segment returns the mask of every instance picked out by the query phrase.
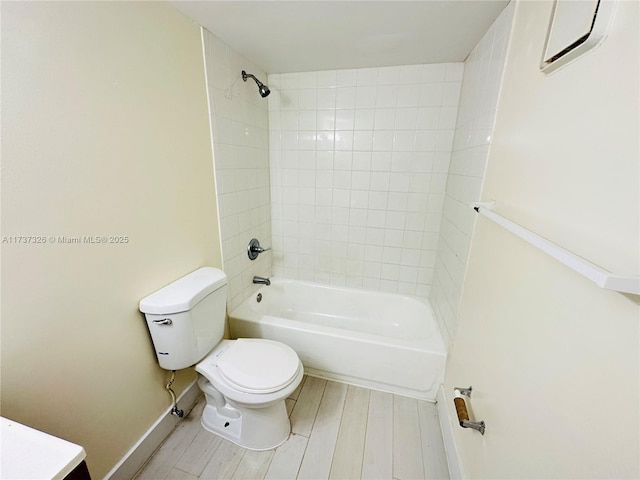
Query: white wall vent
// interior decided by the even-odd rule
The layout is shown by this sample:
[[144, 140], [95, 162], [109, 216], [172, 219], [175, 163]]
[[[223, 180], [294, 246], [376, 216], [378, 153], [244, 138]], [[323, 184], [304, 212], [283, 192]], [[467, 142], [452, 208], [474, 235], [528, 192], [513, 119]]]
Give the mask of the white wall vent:
[[540, 69], [545, 73], [550, 73], [574, 61], [578, 58], [599, 45], [605, 38], [613, 20], [618, 0], [555, 0], [541, 64]]

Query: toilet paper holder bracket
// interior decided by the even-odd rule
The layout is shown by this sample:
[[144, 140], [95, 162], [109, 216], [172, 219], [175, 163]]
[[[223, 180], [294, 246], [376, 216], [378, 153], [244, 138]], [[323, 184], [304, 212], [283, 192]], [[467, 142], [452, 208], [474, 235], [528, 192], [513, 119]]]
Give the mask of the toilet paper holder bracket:
[[471, 398], [472, 386], [465, 388], [458, 387], [454, 388], [455, 397], [454, 402], [460, 427], [469, 428], [479, 431], [484, 436], [486, 426], [484, 421], [480, 421], [478, 422], [470, 420], [466, 404], [464, 397]]

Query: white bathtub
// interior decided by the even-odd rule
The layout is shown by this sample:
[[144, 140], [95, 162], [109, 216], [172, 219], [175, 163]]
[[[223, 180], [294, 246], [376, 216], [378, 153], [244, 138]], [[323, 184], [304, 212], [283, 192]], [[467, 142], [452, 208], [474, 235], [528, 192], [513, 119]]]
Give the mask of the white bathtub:
[[[406, 296], [339, 287], [333, 287], [298, 281], [273, 278], [270, 286], [264, 286], [230, 313], [230, 330], [233, 338], [250, 337], [273, 339], [289, 345], [297, 352], [309, 374], [394, 393], [435, 401], [438, 388], [443, 379], [446, 356], [446, 350], [430, 306], [415, 299]], [[261, 293], [261, 302], [256, 300]]]

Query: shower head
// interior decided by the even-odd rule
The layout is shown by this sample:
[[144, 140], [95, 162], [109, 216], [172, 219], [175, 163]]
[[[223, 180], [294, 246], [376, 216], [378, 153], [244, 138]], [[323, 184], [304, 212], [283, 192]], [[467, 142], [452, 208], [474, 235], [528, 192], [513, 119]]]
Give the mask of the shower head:
[[256, 83], [260, 94], [263, 98], [267, 97], [270, 93], [270, 92], [269, 88], [257, 79], [254, 75], [246, 73], [243, 69], [242, 74], [242, 79], [246, 82], [249, 77], [253, 79]]

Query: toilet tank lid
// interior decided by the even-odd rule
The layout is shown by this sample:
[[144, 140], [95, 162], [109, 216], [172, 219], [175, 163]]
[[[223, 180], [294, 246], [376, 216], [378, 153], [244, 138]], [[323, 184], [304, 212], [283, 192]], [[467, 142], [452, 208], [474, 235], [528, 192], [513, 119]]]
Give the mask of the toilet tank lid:
[[196, 270], [166, 286], [142, 299], [139, 303], [139, 310], [144, 313], [153, 314], [169, 314], [187, 311], [191, 309], [210, 293], [227, 284], [227, 278], [225, 274], [222, 270], [211, 267], [203, 267]]

